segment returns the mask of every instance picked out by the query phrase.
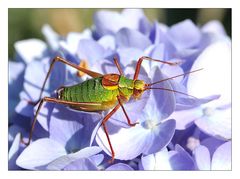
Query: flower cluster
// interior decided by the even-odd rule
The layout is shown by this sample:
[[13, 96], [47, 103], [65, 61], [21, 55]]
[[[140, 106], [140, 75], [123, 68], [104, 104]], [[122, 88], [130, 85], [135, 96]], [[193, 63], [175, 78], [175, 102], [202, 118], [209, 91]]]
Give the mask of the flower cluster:
[[[231, 41], [218, 21], [212, 21], [199, 28], [190, 20], [186, 20], [169, 27], [156, 21], [151, 23], [140, 9], [125, 9], [121, 13], [109, 11], [98, 11], [94, 16], [94, 25], [80, 33], [72, 32], [65, 37], [61, 36], [52, 30], [50, 26], [45, 25], [42, 30], [47, 42], [36, 39], [23, 40], [15, 43], [16, 57], [15, 61], [9, 61], [9, 170], [18, 170], [22, 169], [35, 170], [231, 170]], [[147, 90], [139, 100], [131, 100], [123, 105], [132, 123], [139, 122], [135, 127], [128, 126], [124, 113], [120, 108], [107, 122], [107, 126], [115, 155], [114, 163], [109, 163], [112, 154], [105, 134], [100, 123], [109, 111], [103, 111], [102, 113], [75, 111], [61, 104], [49, 103], [44, 103], [39, 113], [30, 145], [26, 147], [20, 140], [27, 140], [33, 119], [38, 106], [31, 103], [38, 101], [42, 86], [52, 60], [56, 56], [60, 56], [77, 65], [84, 63], [86, 68], [103, 74], [119, 73], [113, 61], [113, 57], [117, 57], [126, 77], [132, 78], [134, 73], [137, 60], [143, 56], [174, 62], [181, 61], [179, 65], [172, 66], [151, 61], [144, 61], [141, 68], [139, 78], [149, 83], [163, 80], [153, 87], [164, 88], [170, 90]], [[88, 79], [87, 75], [61, 63], [56, 63], [47, 82], [42, 96], [56, 97], [56, 91], [59, 87], [80, 83]], [[165, 79], [203, 68], [203, 70], [197, 72], [167, 80]]]

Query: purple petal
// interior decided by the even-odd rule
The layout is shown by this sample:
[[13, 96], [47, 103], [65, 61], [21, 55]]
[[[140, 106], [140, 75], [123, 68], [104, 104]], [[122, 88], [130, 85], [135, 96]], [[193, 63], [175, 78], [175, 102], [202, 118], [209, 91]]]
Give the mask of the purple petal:
[[193, 170], [195, 169], [195, 165], [194, 162], [192, 158], [181, 146], [177, 145], [176, 146], [176, 151], [171, 151], [169, 152], [170, 158], [170, 163], [173, 170]]
[[42, 27], [42, 34], [44, 35], [49, 46], [53, 51], [57, 51], [57, 50], [59, 47], [59, 41], [61, 38], [51, 27], [50, 25], [46, 24]]
[[[168, 120], [168, 121], [158, 124], [159, 126], [157, 130], [153, 129], [153, 130], [150, 142], [149, 143], [149, 148], [147, 148], [144, 152], [144, 154], [148, 155], [149, 154], [155, 153], [159, 151], [167, 145], [168, 145], [171, 140], [173, 136], [175, 131], [175, 127], [176, 123], [175, 120]], [[156, 125], [155, 127], [157, 127]]]
[[176, 121], [176, 129], [179, 130], [184, 130], [193, 124], [195, 120], [202, 116], [202, 112], [201, 109], [197, 108], [192, 108], [194, 109], [182, 110], [178, 111], [174, 111], [168, 118], [169, 119], [175, 119]]
[[178, 50], [189, 48], [193, 48], [194, 47], [198, 44], [201, 39], [201, 34], [199, 28], [190, 20], [185, 20], [183, 21], [178, 23], [172, 26], [169, 30], [167, 34], [172, 43], [173, 43]]
[[210, 154], [208, 148], [204, 146], [201, 145], [197, 147], [193, 152], [196, 163], [199, 170], [210, 170], [211, 164]]
[[210, 33], [215, 35], [218, 36], [226, 36], [226, 33], [224, 27], [221, 23], [222, 22], [215, 20], [211, 20], [213, 21], [210, 21], [205, 24], [204, 23], [204, 27], [203, 25], [201, 29], [202, 31], [202, 32], [206, 33]]
[[42, 138], [44, 139], [40, 139], [32, 143], [21, 153], [16, 162], [19, 167], [31, 170], [35, 170], [39, 167], [43, 166], [47, 164], [52, 161], [61, 156], [66, 155], [66, 152], [63, 146], [57, 142], [53, 140], [46, 138]]
[[9, 151], [8, 156], [8, 169], [11, 170], [15, 170], [20, 168], [16, 165], [16, 160], [18, 157], [20, 153], [19, 148], [20, 150], [20, 145], [21, 135], [19, 132], [15, 137]]
[[90, 36], [92, 35], [90, 30], [88, 29], [85, 30], [81, 33], [71, 32], [67, 35], [66, 40], [67, 41], [63, 41], [59, 43], [60, 47], [61, 47], [69, 52], [74, 55], [76, 55], [78, 47], [79, 41], [83, 39], [89, 39], [93, 38]]
[[143, 166], [144, 170], [171, 170], [171, 168], [169, 160], [168, 150], [165, 148], [160, 151], [154, 154], [146, 155], [148, 156], [143, 156], [141, 161]]
[[101, 150], [99, 147], [95, 146], [91, 147], [87, 147], [75, 153], [73, 153], [66, 155], [61, 156], [50, 163], [47, 167], [48, 170], [61, 170], [65, 167], [72, 163], [73, 162], [78, 160], [79, 159], [87, 158], [96, 154], [102, 151]]
[[75, 161], [70, 163], [69, 165], [65, 166], [63, 170], [68, 171], [93, 171], [98, 170], [98, 169], [94, 163], [89, 159], [87, 158], [82, 158], [84, 159], [79, 159]]
[[225, 110], [221, 110], [215, 109], [207, 108], [204, 110], [206, 115], [196, 120], [195, 123], [202, 131], [210, 135], [219, 139], [226, 140], [231, 139], [231, 108], [229, 108]]
[[115, 37], [111, 35], [106, 35], [102, 37], [98, 40], [98, 43], [106, 49], [116, 50], [114, 49], [116, 49], [116, 44]]
[[[156, 105], [157, 109], [161, 112], [161, 119], [165, 119], [166, 118], [174, 111], [176, 102], [175, 99], [174, 93], [164, 90], [153, 89], [152, 91], [151, 89], [151, 94], [153, 94], [153, 101], [152, 106]], [[166, 78], [161, 72], [158, 68], [156, 68], [152, 70], [153, 78], [152, 81], [155, 82]], [[159, 87], [172, 90], [171, 84], [167, 81], [163, 81], [165, 82], [160, 83], [160, 85], [155, 85], [151, 87]], [[151, 99], [151, 96], [150, 97]]]
[[231, 149], [232, 144], [231, 141], [230, 141], [223, 144], [219, 147], [217, 149], [214, 153], [213, 155], [212, 162], [212, 170], [230, 170], [232, 169], [231, 165], [232, 161], [231, 159], [232, 153], [231, 155], [232, 147]]
[[[216, 107], [231, 103], [231, 47], [229, 43], [223, 42], [217, 42], [207, 47], [200, 55], [196, 60], [193, 65], [191, 71], [196, 69], [205, 68], [198, 73], [192, 74], [188, 77], [187, 89], [190, 94], [199, 98], [204, 98], [208, 96], [215, 95], [221, 95], [221, 97], [213, 102], [212, 102], [207, 106]], [[217, 63], [217, 68], [215, 67]]]
[[138, 31], [125, 28], [124, 28], [120, 30], [119, 30], [116, 35], [116, 40], [117, 44], [120, 48], [125, 47], [133, 48], [137, 48], [141, 50], [143, 50], [147, 48], [147, 47], [151, 45], [151, 41], [145, 36], [139, 32]]
[[90, 66], [97, 62], [98, 60], [103, 58], [104, 57], [105, 49], [95, 41], [93, 40], [87, 39], [83, 39], [79, 41], [77, 53], [79, 59], [87, 60], [90, 64]]
[[140, 9], [126, 9], [122, 11], [122, 14], [112, 11], [106, 11], [102, 10], [95, 13], [94, 18], [94, 25], [95, 23], [97, 33], [100, 37], [107, 34], [113, 34], [117, 32], [120, 29], [124, 27], [127, 27], [131, 29], [137, 29], [139, 26], [139, 21], [144, 15], [142, 10]]
[[[115, 158], [123, 160], [130, 160], [136, 157], [142, 153], [149, 154], [160, 150], [167, 145], [171, 138], [173, 134], [175, 128], [175, 124], [174, 120], [162, 123], [158, 125], [154, 124], [150, 125], [150, 120], [147, 127], [146, 123], [143, 124], [139, 124], [134, 127], [128, 128], [121, 128], [114, 126], [110, 123], [107, 123], [107, 127], [112, 145], [115, 152]], [[98, 144], [107, 154], [111, 156], [111, 151], [110, 153], [109, 145], [107, 141], [106, 136], [102, 128], [100, 128], [98, 132], [96, 137], [96, 141]]]
[[208, 149], [210, 153], [211, 159], [213, 155], [213, 154], [219, 146], [223, 144], [225, 142], [222, 140], [220, 140], [213, 137], [209, 137], [201, 141], [201, 145], [206, 146]]
[[106, 171], [133, 171], [133, 168], [126, 164], [122, 163], [118, 163], [116, 164], [109, 166], [111, 167], [106, 168]]
[[88, 146], [89, 146], [91, 134], [96, 124], [93, 120], [93, 119], [98, 122], [100, 115], [96, 114], [97, 115], [84, 113], [70, 110], [64, 106], [60, 105], [56, 105], [56, 106], [53, 111], [50, 121], [50, 138], [57, 141], [67, 148], [66, 149], [70, 152], [83, 147]]
[[133, 60], [137, 60], [144, 55], [143, 51], [137, 48], [128, 48], [122, 47], [117, 49], [117, 53], [118, 53], [121, 64], [123, 64], [125, 67], [133, 62]]
[[24, 40], [16, 42], [14, 45], [16, 51], [23, 61], [27, 64], [34, 60], [41, 58], [47, 50], [47, 46], [46, 45], [42, 40], [36, 39], [30, 39], [28, 40]]

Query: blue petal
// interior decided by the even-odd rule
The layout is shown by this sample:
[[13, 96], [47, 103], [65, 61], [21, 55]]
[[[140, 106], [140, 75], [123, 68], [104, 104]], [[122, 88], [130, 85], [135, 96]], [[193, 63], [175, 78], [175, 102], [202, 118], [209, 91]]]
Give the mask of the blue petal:
[[109, 166], [111, 167], [106, 168], [106, 171], [133, 171], [133, 168], [126, 164], [122, 163], [118, 163], [116, 164]]
[[38, 168], [48, 164], [50, 162], [61, 156], [66, 155], [66, 152], [63, 146], [57, 142], [53, 140], [46, 138], [42, 138], [44, 139], [40, 139], [32, 143], [21, 153], [16, 162], [19, 167], [26, 169], [34, 170], [38, 169]]
[[176, 47], [179, 50], [187, 48], [192, 48], [196, 46], [200, 41], [201, 37], [201, 34], [199, 28], [196, 26], [194, 24], [191, 20], [185, 20], [183, 21], [178, 23], [172, 26], [169, 30], [167, 34], [169, 38]]
[[[99, 169], [97, 167], [90, 159], [86, 158], [82, 158], [84, 159], [79, 159], [75, 161], [70, 163], [69, 165], [65, 166], [63, 170], [68, 171], [94, 171]], [[52, 170], [51, 168], [50, 170]], [[55, 170], [54, 168], [53, 170]]]
[[60, 41], [62, 37], [60, 36], [52, 29], [50, 25], [46, 24], [42, 27], [42, 32], [45, 37], [48, 44], [51, 49], [51, 50], [56, 51], [58, 50], [59, 46], [59, 41]]
[[16, 160], [18, 157], [20, 153], [20, 145], [21, 135], [19, 132], [15, 137], [15, 139], [14, 139], [8, 154], [8, 169], [11, 170], [15, 170], [20, 168], [16, 165]]
[[104, 58], [105, 51], [104, 47], [103, 47], [95, 41], [93, 40], [87, 39], [83, 39], [79, 41], [78, 47], [77, 54], [79, 58], [79, 59], [86, 60], [90, 63], [90, 67], [91, 66], [95, 63], [100, 59]]
[[107, 34], [113, 34], [117, 32], [120, 29], [124, 27], [127, 27], [131, 29], [138, 29], [139, 25], [139, 22], [144, 16], [143, 10], [139, 9], [126, 9], [122, 11], [122, 14], [118, 13], [119, 12], [101, 10], [101, 11], [96, 12], [94, 16], [94, 23], [96, 27], [95, 29], [97, 33], [100, 37]]
[[212, 170], [231, 170], [232, 168], [232, 158], [231, 160], [232, 154], [231, 155], [232, 149], [232, 142], [230, 141], [228, 142], [227, 142], [218, 147], [216, 151], [214, 153], [212, 159]]
[[197, 147], [193, 152], [194, 157], [198, 168], [200, 170], [210, 170], [211, 161], [210, 154], [207, 148], [207, 147], [201, 145]]
[[[173, 134], [172, 129], [176, 127], [174, 126], [175, 122], [173, 120], [162, 124], [154, 126], [154, 125], [150, 128], [145, 127], [141, 126], [144, 124], [139, 124], [134, 127], [128, 128], [121, 128], [114, 126], [110, 123], [107, 123], [107, 127], [110, 138], [113, 148], [115, 152], [115, 158], [122, 160], [130, 160], [136, 157], [142, 153], [148, 153], [161, 150], [165, 146], [167, 145], [170, 139]], [[98, 131], [96, 138], [96, 141], [101, 148], [109, 155], [111, 156], [109, 145], [104, 132], [101, 127]], [[171, 131], [165, 131], [165, 127]], [[166, 137], [166, 139], [162, 138]]]
[[[174, 93], [169, 91], [156, 89], [152, 89], [154, 90], [151, 90], [152, 98], [151, 96], [149, 97], [153, 99], [152, 104], [152, 105], [156, 105], [156, 107], [161, 114], [159, 115], [161, 116], [159, 120], [161, 120], [167, 118], [175, 109], [175, 105], [176, 103]], [[153, 78], [152, 81], [155, 82], [164, 79], [166, 79], [165, 74], [164, 76], [158, 68], [156, 68], [152, 70], [152, 74]], [[165, 81], [157, 85], [151, 86], [154, 87], [159, 87], [172, 90], [171, 84], [167, 81]]]
[[125, 28], [123, 28], [117, 32], [116, 36], [116, 40], [117, 44], [120, 48], [125, 47], [125, 48], [127, 47], [132, 48], [130, 47], [141, 49], [139, 50], [143, 50], [145, 49], [149, 46], [151, 45], [151, 41], [145, 36], [139, 32], [138, 31]]
[[96, 114], [90, 114], [73, 111], [70, 110], [64, 106], [60, 105], [56, 105], [56, 106], [53, 111], [50, 121], [50, 138], [57, 141], [67, 148], [66, 149], [70, 152], [77, 150], [75, 149], [80, 149], [84, 147], [89, 146], [90, 142], [91, 134], [94, 128], [96, 123], [100, 119], [100, 115]]
[[42, 40], [36, 39], [28, 39], [30, 40], [25, 40], [19, 41], [14, 44], [15, 49], [17, 53], [26, 64], [27, 64], [34, 60], [41, 58], [46, 54], [47, 50], [47, 46]]
[[177, 145], [176, 146], [176, 151], [171, 151], [169, 152], [170, 158], [170, 163], [173, 170], [194, 170], [195, 168], [195, 164], [192, 158], [181, 146]]
[[123, 64], [125, 67], [130, 64], [135, 60], [137, 60], [144, 55], [143, 51], [137, 48], [132, 47], [130, 48], [127, 47], [117, 48], [117, 53], [118, 53], [121, 64]]
[[168, 121], [158, 124], [157, 129], [153, 129], [151, 135], [152, 135], [151, 140], [150, 144], [149, 142], [149, 147], [144, 151], [144, 155], [145, 153], [146, 155], [155, 153], [159, 151], [163, 148], [168, 145], [172, 138], [174, 134], [175, 130], [176, 123], [175, 120], [168, 120]]
[[67, 154], [69, 155], [64, 155], [58, 158], [57, 158], [48, 165], [47, 168], [49, 170], [60, 170], [64, 169], [64, 167], [68, 166], [70, 164], [75, 161], [79, 159], [82, 159], [87, 158], [96, 154], [102, 151], [101, 150], [99, 147], [95, 146], [91, 147], [87, 147], [75, 153]]

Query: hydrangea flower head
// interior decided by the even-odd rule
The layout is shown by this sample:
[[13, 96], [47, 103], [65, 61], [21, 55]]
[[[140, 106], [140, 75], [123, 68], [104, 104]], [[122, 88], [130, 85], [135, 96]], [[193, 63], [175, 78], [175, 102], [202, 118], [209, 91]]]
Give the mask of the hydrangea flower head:
[[[9, 68], [10, 110], [10, 117], [9, 124], [11, 129], [9, 133], [9, 169], [49, 170], [201, 170], [230, 169], [230, 165], [224, 168], [221, 164], [226, 161], [231, 164], [231, 117], [230, 113], [231, 107], [231, 87], [230, 54], [231, 44], [221, 24], [215, 21], [210, 22], [202, 27], [198, 27], [190, 20], [185, 20], [170, 27], [156, 21], [152, 24], [141, 9], [125, 9], [121, 13], [102, 10], [95, 13], [93, 27], [82, 32], [71, 32], [65, 37], [61, 36], [55, 32], [47, 25], [43, 27], [43, 33], [46, 38], [46, 43], [36, 39], [27, 40], [16, 42], [15, 47], [17, 55], [16, 62], [10, 62]], [[34, 105], [30, 102], [39, 100], [42, 85], [52, 60], [55, 56], [60, 56], [72, 63], [102, 74], [119, 73], [112, 57], [117, 57], [124, 74], [128, 78], [133, 79], [137, 62], [140, 57], [145, 56], [174, 63], [181, 62], [173, 66], [148, 60], [143, 61], [138, 78], [148, 84], [154, 83], [151, 90], [146, 90], [139, 100], [131, 99], [123, 105], [132, 123], [139, 123], [133, 127], [129, 127], [124, 111], [120, 108], [107, 122], [107, 127], [111, 143], [115, 153], [115, 159], [113, 163], [108, 162], [112, 155], [108, 140], [102, 126], [102, 120], [112, 109], [107, 110], [100, 113], [77, 111], [60, 104], [50, 103], [44, 103], [37, 117], [37, 122], [30, 145], [26, 147], [21, 143], [20, 132], [23, 140], [27, 139], [30, 124], [39, 105]], [[87, 75], [67, 65], [57, 62], [52, 71], [42, 95], [56, 98], [56, 89], [62, 86], [68, 86], [80, 83], [89, 79]], [[227, 151], [227, 158], [221, 158], [221, 153]], [[29, 51], [29, 46], [35, 47], [38, 51]], [[193, 73], [188, 73], [202, 68], [203, 70]]]

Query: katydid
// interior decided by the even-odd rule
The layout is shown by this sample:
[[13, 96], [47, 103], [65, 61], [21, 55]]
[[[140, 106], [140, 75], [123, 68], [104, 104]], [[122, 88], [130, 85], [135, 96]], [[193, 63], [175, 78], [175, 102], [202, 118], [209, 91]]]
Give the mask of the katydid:
[[[104, 75], [87, 69], [77, 65], [69, 62], [61, 57], [55, 57], [51, 63], [47, 74], [44, 81], [43, 85], [41, 89], [39, 100], [35, 104], [39, 103], [36, 113], [34, 117], [29, 137], [27, 142], [22, 141], [24, 144], [29, 145], [32, 138], [34, 127], [36, 123], [39, 112], [44, 102], [56, 103], [65, 105], [75, 110], [81, 111], [92, 112], [99, 112], [104, 111], [111, 110], [104, 118], [101, 124], [103, 128], [106, 135], [111, 152], [111, 158], [110, 162], [114, 161], [115, 154], [111, 143], [106, 125], [106, 123], [116, 111], [120, 108], [123, 110], [129, 126], [134, 126], [138, 123], [132, 123], [124, 107], [124, 103], [128, 102], [132, 98], [136, 99], [140, 99], [145, 90], [155, 89], [166, 90], [171, 92], [178, 93], [190, 96], [188, 94], [171, 89], [161, 88], [155, 88], [151, 87], [152, 85], [181, 76], [182, 76], [201, 70], [201, 69], [185, 73], [175, 76], [156, 82], [149, 84], [145, 83], [143, 80], [139, 80], [138, 77], [142, 61], [145, 60], [160, 62], [164, 64], [173, 65], [178, 65], [178, 62], [171, 62], [153, 59], [149, 57], [143, 56], [137, 62], [135, 71], [133, 79], [125, 77], [118, 61], [116, 57], [114, 57], [114, 62], [120, 74], [106, 74]], [[48, 97], [41, 97], [46, 84], [46, 82], [52, 70], [54, 65], [56, 61], [63, 63], [76, 69], [92, 77], [92, 78], [81, 83], [71, 86], [63, 86], [56, 90], [57, 96], [56, 98]]]

